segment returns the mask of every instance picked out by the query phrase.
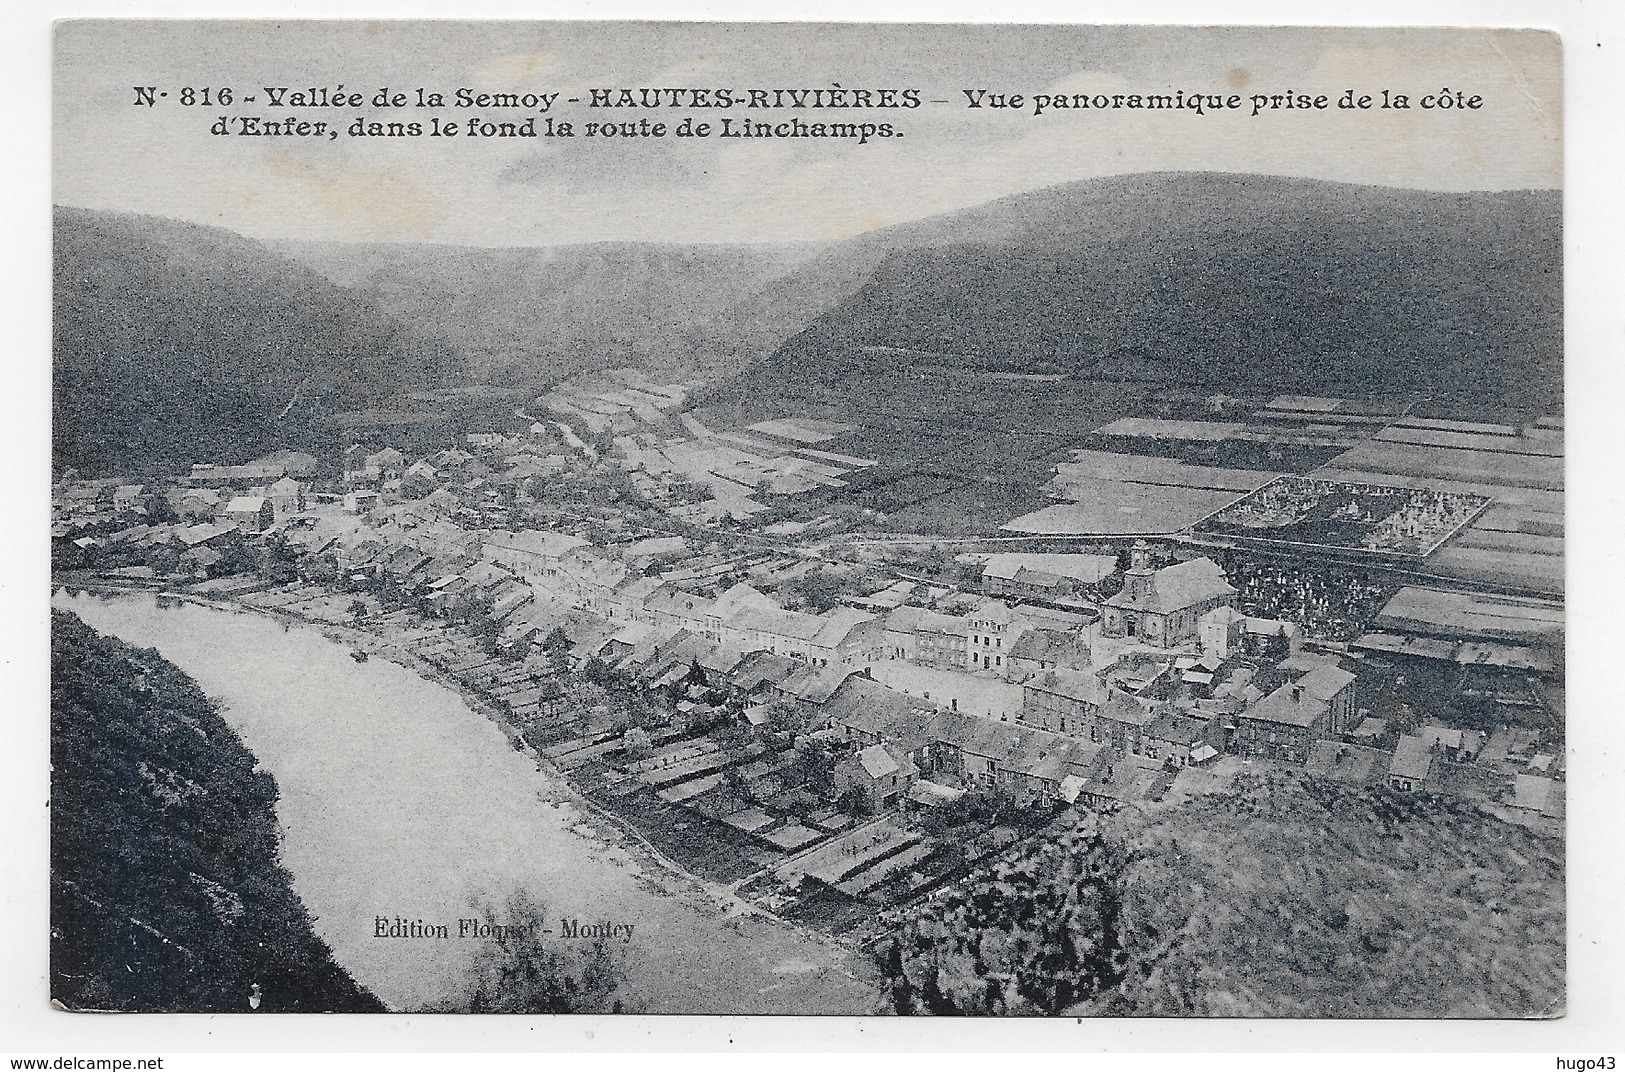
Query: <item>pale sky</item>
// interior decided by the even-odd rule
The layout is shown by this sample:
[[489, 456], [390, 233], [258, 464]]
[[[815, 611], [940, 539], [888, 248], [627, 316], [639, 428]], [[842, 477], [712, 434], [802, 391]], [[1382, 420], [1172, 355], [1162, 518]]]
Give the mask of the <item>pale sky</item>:
[[[1520, 31], [621, 23], [153, 22], [65, 22], [56, 35], [54, 202], [141, 212], [227, 227], [258, 238], [533, 245], [598, 241], [735, 242], [833, 239], [1070, 180], [1153, 170], [1241, 171], [1440, 190], [1551, 188], [1561, 186], [1561, 48], [1556, 36]], [[561, 93], [553, 115], [581, 126], [594, 120], [892, 122], [905, 134], [897, 140], [731, 139], [307, 139], [210, 136], [209, 127], [220, 115], [324, 119], [345, 129], [358, 115], [380, 120], [522, 119], [536, 113], [487, 109], [269, 108], [263, 87], [338, 87], [347, 93], [414, 90]], [[564, 102], [595, 87], [818, 88], [916, 88], [927, 103], [913, 110], [593, 109]], [[1175, 93], [1242, 94], [1241, 112], [1031, 111], [1033, 94]], [[1275, 110], [1253, 117], [1246, 98], [1256, 94], [1378, 94], [1384, 88], [1411, 96], [1411, 110]], [[230, 108], [179, 105], [180, 87], [231, 87], [239, 99]], [[967, 109], [963, 89], [1025, 95], [1021, 110]], [[1483, 98], [1479, 110], [1422, 110], [1420, 98], [1447, 89]], [[154, 108], [134, 107], [135, 85], [159, 86], [171, 94]]]

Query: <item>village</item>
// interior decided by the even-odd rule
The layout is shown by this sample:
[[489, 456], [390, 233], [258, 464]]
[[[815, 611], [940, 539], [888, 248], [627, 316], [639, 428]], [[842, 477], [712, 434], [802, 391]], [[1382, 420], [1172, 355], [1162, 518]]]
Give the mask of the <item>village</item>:
[[[620, 370], [567, 380], [508, 422], [429, 449], [359, 441], [328, 459], [288, 449], [242, 464], [201, 463], [158, 480], [61, 478], [53, 493], [53, 562], [56, 585], [148, 589], [164, 597], [219, 601], [320, 624], [355, 643], [358, 660], [380, 651], [459, 684], [527, 751], [682, 867], [782, 916], [840, 933], [940, 888], [1072, 810], [1162, 809], [1225, 785], [1241, 770], [1269, 768], [1407, 793], [1449, 794], [1543, 832], [1561, 830], [1564, 793], [1560, 607], [1481, 584], [1408, 583], [1404, 570], [1366, 568], [1348, 550], [1434, 549], [1494, 505], [1488, 495], [1273, 477], [1201, 481], [1226, 487], [1182, 533], [1106, 532], [1080, 542], [961, 541], [951, 547], [852, 539], [854, 510], [830, 509], [831, 495], [884, 469], [884, 462], [828, 449], [841, 422], [796, 415], [718, 432], [687, 411], [689, 389]], [[1350, 531], [1332, 557], [1245, 552], [1249, 535], [1279, 524], [1312, 528], [1326, 518]], [[1069, 509], [1095, 502], [1080, 485], [1103, 482], [1100, 452], [1080, 451], [1057, 467], [1057, 495]]]

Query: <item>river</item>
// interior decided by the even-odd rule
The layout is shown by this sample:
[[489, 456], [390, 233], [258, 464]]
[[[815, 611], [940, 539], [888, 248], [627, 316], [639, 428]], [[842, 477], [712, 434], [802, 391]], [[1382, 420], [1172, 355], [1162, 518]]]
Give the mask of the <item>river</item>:
[[[730, 913], [697, 884], [663, 870], [611, 823], [573, 803], [569, 789], [512, 748], [503, 733], [452, 690], [382, 658], [360, 663], [313, 627], [291, 626], [256, 613], [182, 603], [161, 607], [147, 594], [57, 594], [52, 605], [71, 610], [95, 629], [158, 652], [196, 680], [278, 784], [283, 863], [337, 961], [392, 1009], [422, 1008], [444, 998], [466, 969], [476, 942], [456, 939], [457, 923], [523, 889], [546, 904], [551, 925], [565, 918], [633, 925], [620, 994], [630, 1012], [863, 1014], [875, 1010], [876, 990], [846, 948], [773, 919]], [[374, 937], [379, 916], [448, 925], [450, 940]]]

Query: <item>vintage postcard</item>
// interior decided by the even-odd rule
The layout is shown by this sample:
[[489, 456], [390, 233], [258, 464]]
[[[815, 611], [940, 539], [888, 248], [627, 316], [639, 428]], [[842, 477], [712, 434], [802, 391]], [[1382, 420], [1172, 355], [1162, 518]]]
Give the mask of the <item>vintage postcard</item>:
[[1550, 1019], [1566, 1011], [1562, 45], [1544, 30], [1015, 25], [80, 20], [55, 29], [51, 639], [51, 1000], [65, 1010]]

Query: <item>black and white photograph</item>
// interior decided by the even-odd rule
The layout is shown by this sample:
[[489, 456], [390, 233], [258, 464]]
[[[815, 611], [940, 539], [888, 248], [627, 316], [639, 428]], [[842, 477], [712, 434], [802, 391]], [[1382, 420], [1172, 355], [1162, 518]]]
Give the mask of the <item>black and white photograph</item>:
[[54, 28], [51, 241], [49, 994], [59, 1013], [540, 1013], [732, 1016], [1546, 1021], [1568, 1012], [1563, 40], [1545, 29], [654, 22], [85, 20]]

